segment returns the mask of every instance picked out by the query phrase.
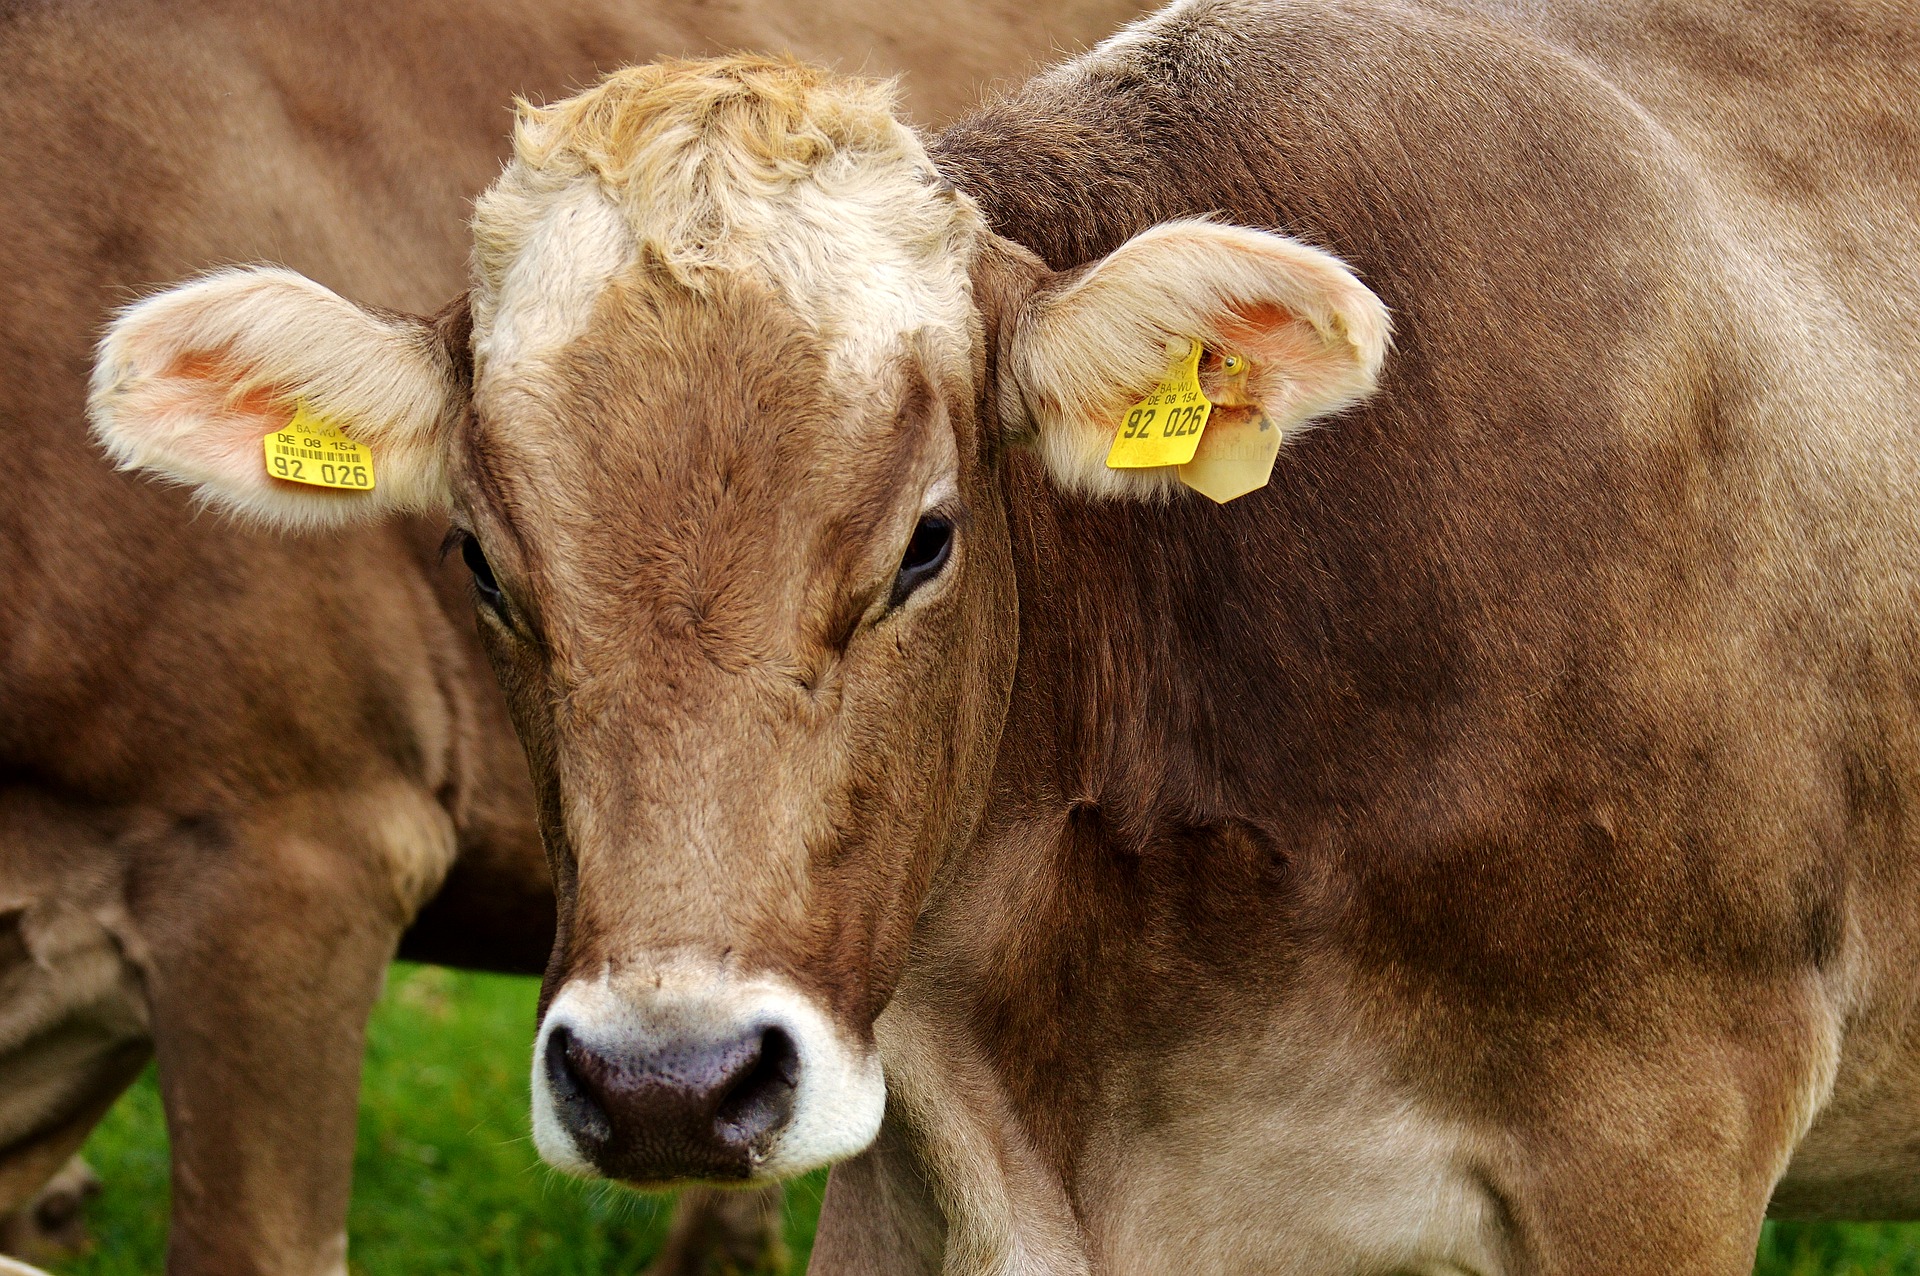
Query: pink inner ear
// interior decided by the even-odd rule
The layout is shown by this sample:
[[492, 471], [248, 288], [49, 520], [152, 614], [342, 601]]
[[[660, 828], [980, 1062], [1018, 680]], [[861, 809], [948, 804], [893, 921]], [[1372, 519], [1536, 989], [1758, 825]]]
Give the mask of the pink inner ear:
[[1303, 324], [1293, 312], [1274, 303], [1258, 303], [1234, 308], [1220, 326], [1221, 334], [1231, 348], [1255, 361], [1255, 377], [1280, 369], [1275, 365], [1285, 365], [1314, 350], [1319, 344], [1309, 325]]
[[[1227, 407], [1250, 406], [1257, 400], [1261, 379], [1286, 352], [1276, 341], [1276, 334], [1290, 329], [1296, 322], [1291, 312], [1273, 303], [1261, 303], [1233, 309], [1219, 326], [1220, 343], [1209, 345], [1203, 366], [1203, 381], [1216, 405]], [[1228, 354], [1242, 355], [1254, 364], [1252, 376], [1244, 382], [1227, 381], [1223, 366]]]
[[196, 352], [177, 356], [160, 375], [150, 379], [140, 407], [170, 449], [194, 454], [199, 468], [225, 475], [230, 483], [273, 482], [265, 470], [261, 439], [291, 418], [285, 395], [269, 387], [235, 388], [242, 375], [234, 362], [220, 353]]
[[258, 416], [262, 418], [274, 418], [287, 415], [283, 395], [262, 387], [236, 392], [232, 387], [244, 377], [234, 361], [223, 352], [193, 352], [179, 356], [161, 375], [163, 379], [181, 381], [181, 393], [203, 400], [216, 399], [224, 412], [238, 416]]
[[1292, 312], [1274, 303], [1259, 303], [1235, 307], [1226, 322], [1222, 324], [1222, 334], [1231, 341], [1244, 341], [1250, 343], [1265, 339], [1263, 335], [1293, 324], [1296, 320]]
[[1314, 397], [1325, 383], [1346, 376], [1346, 362], [1310, 324], [1288, 309], [1271, 302], [1236, 307], [1220, 327], [1221, 336], [1253, 362], [1252, 373], [1248, 388], [1254, 399], [1276, 414], [1286, 410], [1289, 398]]

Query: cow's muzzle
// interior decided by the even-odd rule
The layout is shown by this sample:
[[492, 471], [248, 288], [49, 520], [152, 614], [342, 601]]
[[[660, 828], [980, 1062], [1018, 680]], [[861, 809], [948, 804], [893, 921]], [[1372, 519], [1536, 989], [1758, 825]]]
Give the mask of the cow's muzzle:
[[532, 1079], [535, 1141], [546, 1161], [565, 1170], [657, 1186], [692, 1180], [720, 1181], [771, 1180], [800, 1174], [863, 1150], [877, 1132], [886, 1094], [873, 1043], [850, 1040], [811, 998], [774, 976], [746, 977], [677, 963], [621, 979], [603, 976], [567, 982], [550, 1005], [537, 1042]]
[[799, 1079], [800, 1061], [790, 1036], [778, 1025], [765, 1025], [720, 1041], [670, 1041], [642, 1050], [594, 1047], [562, 1025], [548, 1034], [545, 1050], [546, 1077], [558, 1118], [586, 1158], [604, 1175], [636, 1182], [748, 1179], [765, 1159], [775, 1136], [791, 1121]]

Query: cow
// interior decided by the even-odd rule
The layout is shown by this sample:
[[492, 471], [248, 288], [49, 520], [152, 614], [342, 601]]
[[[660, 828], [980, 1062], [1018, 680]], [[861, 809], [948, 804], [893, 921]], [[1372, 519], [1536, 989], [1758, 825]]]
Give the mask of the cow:
[[[1083, 46], [1140, 10], [1113, 0], [1018, 6], [937, 0], [905, 11], [860, 0], [800, 6], [769, 0], [717, 7], [676, 0], [504, 0], [229, 4], [116, 0], [103, 4], [0, 4], [0, 182], [10, 231], [0, 273], [0, 454], [8, 458], [0, 526], [0, 1097], [0, 1211], [26, 1201], [58, 1170], [119, 1092], [156, 1053], [173, 1148], [172, 1272], [341, 1272], [363, 1023], [401, 932], [429, 898], [406, 947], [416, 957], [539, 972], [550, 949], [552, 901], [524, 760], [474, 634], [464, 567], [443, 564], [434, 518], [287, 541], [197, 513], [188, 495], [109, 475], [93, 452], [83, 416], [88, 358], [105, 308], [208, 261], [282, 260], [377, 303], [415, 308], [460, 286], [466, 202], [498, 172], [513, 93], [555, 97], [628, 60], [749, 45], [783, 48], [880, 72], [907, 71], [914, 108], [936, 119], [971, 103], [982, 81], [1022, 71], [1063, 44]], [[701, 1219], [767, 1211], [744, 1198]]]
[[[1181, 0], [938, 134], [908, 128], [883, 86], [771, 58], [654, 63], [517, 118], [514, 159], [476, 206], [470, 287], [431, 318], [366, 308], [282, 267], [214, 271], [125, 309], [100, 345], [90, 408], [111, 457], [187, 484], [253, 526], [336, 527], [415, 507], [452, 512], [492, 661], [531, 761], [560, 912], [534, 1060], [536, 1142], [554, 1166], [642, 1183], [774, 1180], [833, 1163], [814, 1270], [835, 1273], [1745, 1273], [1764, 1216], [1913, 1215], [1920, 948], [1920, 606], [1920, 172], [1920, 17], [1911, 6], [1463, 0]], [[302, 411], [375, 459], [378, 489], [336, 493], [272, 478], [261, 448]], [[1147, 403], [1211, 401], [1196, 452], [1123, 448]]]

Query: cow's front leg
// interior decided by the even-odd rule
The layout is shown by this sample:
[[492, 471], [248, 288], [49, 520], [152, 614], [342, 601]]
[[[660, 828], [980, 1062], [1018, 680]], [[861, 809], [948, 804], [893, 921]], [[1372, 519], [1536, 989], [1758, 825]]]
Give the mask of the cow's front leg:
[[697, 1187], [684, 1190], [676, 1203], [674, 1219], [664, 1246], [647, 1272], [647, 1276], [768, 1276], [790, 1270], [790, 1256], [785, 1244], [782, 1219], [783, 1189], [776, 1185], [752, 1191]]
[[294, 798], [233, 821], [195, 828], [155, 850], [135, 889], [146, 942], [157, 1061], [171, 1142], [173, 1195], [167, 1269], [173, 1273], [344, 1274], [348, 1207], [364, 1028], [403, 926], [445, 871], [453, 836], [444, 812], [416, 789], [391, 786], [336, 799]]
[[1534, 1109], [1490, 1147], [1485, 1184], [1494, 1193], [1505, 1228], [1506, 1270], [1518, 1276], [1745, 1276], [1750, 1273], [1769, 1198], [1833, 1084], [1839, 1024], [1816, 979], [1700, 981], [1696, 988], [1662, 987], [1652, 1009], [1617, 996], [1614, 1007], [1639, 1011], [1652, 1030], [1634, 1039], [1587, 1037], [1537, 1049], [1538, 1078], [1505, 1090], [1509, 1105]]
[[28, 1203], [0, 1218], [0, 1253], [36, 1262], [64, 1261], [82, 1254], [87, 1246], [86, 1208], [100, 1190], [100, 1179], [77, 1153], [50, 1179]]
[[888, 1120], [870, 1149], [833, 1168], [822, 1208], [809, 1272], [838, 1276], [934, 1276], [942, 1270], [946, 1227], [939, 1208], [895, 1121]]

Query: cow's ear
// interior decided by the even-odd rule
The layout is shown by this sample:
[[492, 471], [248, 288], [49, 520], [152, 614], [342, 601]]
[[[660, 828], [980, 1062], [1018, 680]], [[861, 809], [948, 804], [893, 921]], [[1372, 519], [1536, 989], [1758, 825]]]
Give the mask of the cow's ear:
[[1001, 416], [1032, 439], [1057, 483], [1091, 495], [1149, 497], [1176, 491], [1176, 468], [1111, 469], [1105, 464], [1116, 434], [1131, 408], [1157, 389], [1180, 354], [1199, 341], [1213, 358], [1201, 369], [1202, 385], [1213, 391], [1231, 354], [1246, 361], [1245, 377], [1231, 391], [1263, 410], [1283, 436], [1306, 422], [1362, 399], [1375, 385], [1391, 331], [1386, 307], [1340, 260], [1288, 237], [1204, 221], [1164, 223], [1139, 234], [1091, 267], [1052, 276], [1033, 291], [1002, 339]]
[[[468, 401], [463, 324], [455, 306], [435, 321], [362, 307], [289, 270], [247, 267], [216, 273], [141, 301], [118, 315], [99, 344], [88, 407], [97, 438], [120, 466], [147, 470], [195, 487], [205, 500], [251, 519], [285, 526], [325, 526], [400, 510], [437, 510], [449, 505], [443, 450]], [[371, 490], [313, 484], [312, 479], [358, 482], [368, 476], [350, 468], [370, 454]], [[290, 481], [269, 468], [268, 435], [288, 443], [277, 470], [309, 481]]]

